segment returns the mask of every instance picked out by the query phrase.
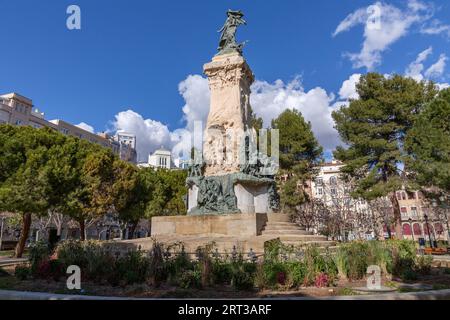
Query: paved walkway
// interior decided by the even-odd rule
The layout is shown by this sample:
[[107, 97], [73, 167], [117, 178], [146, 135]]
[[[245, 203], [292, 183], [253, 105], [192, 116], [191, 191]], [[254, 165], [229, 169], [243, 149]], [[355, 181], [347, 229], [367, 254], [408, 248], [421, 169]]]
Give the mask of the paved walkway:
[[8, 266], [23, 263], [27, 262], [29, 260], [26, 258], [1, 258], [0, 261], [0, 266]]
[[[315, 298], [311, 297], [294, 297], [266, 298], [240, 299], [241, 300], [450, 300], [450, 290], [439, 290], [437, 291], [431, 291], [408, 293], [392, 293], [372, 295], [344, 296], [322, 297]], [[145, 299], [129, 298], [111, 297], [93, 296], [71, 295], [55, 294], [35, 292], [24, 292], [18, 291], [0, 290], [0, 300], [184, 300], [182, 299]], [[204, 299], [191, 299], [194, 300], [206, 300]]]

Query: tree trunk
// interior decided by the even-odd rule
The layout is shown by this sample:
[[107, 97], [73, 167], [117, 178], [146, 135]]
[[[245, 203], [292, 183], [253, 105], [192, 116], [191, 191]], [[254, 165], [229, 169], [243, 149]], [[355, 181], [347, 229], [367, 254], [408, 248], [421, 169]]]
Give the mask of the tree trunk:
[[20, 235], [19, 241], [17, 244], [15, 251], [15, 258], [20, 258], [22, 257], [29, 234], [32, 220], [32, 214], [30, 213], [24, 213], [23, 216], [22, 227], [22, 231]]
[[390, 196], [391, 203], [392, 205], [395, 223], [395, 228], [396, 238], [401, 240], [402, 236], [401, 216], [400, 206], [395, 192], [392, 192]]
[[84, 219], [83, 219], [79, 221], [80, 231], [80, 239], [81, 241], [85, 241], [86, 240], [86, 236], [85, 232], [86, 228], [85, 227], [85, 223]]

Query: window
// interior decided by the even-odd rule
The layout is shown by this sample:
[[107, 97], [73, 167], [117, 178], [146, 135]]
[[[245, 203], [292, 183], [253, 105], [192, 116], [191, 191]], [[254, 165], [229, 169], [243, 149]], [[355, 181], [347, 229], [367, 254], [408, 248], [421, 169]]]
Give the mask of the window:
[[417, 214], [417, 207], [411, 207], [411, 215], [413, 216], [417, 216], [418, 212]]
[[22, 123], [23, 122], [19, 119], [16, 119], [15, 124], [17, 125], [21, 125]]
[[331, 176], [333, 177], [330, 177], [330, 184], [332, 185], [336, 185], [337, 183], [337, 178], [335, 176]]
[[402, 213], [406, 214], [407, 212], [407, 208], [405, 207], [401, 207], [400, 209], [401, 213]]
[[321, 188], [317, 188], [317, 194], [319, 195], [323, 195], [323, 189]]
[[69, 130], [65, 128], [61, 128], [60, 131], [60, 132], [64, 134], [68, 134], [69, 132]]
[[331, 190], [331, 195], [334, 196], [338, 195], [337, 194], [337, 190], [335, 188], [331, 188], [330, 192]]
[[398, 200], [402, 200], [402, 193], [400, 192], [396, 192], [397, 201]]
[[323, 178], [317, 178], [316, 181], [317, 186], [318, 185], [322, 185], [323, 183]]

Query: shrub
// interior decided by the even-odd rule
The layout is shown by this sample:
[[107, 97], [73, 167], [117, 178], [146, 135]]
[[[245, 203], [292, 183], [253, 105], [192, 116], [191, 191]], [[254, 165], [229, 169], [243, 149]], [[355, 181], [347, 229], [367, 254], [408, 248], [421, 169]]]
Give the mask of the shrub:
[[290, 287], [299, 287], [304, 283], [306, 271], [305, 264], [301, 262], [294, 261], [292, 262], [288, 262], [286, 263], [287, 271], [287, 281], [290, 285]]
[[[31, 270], [30, 267], [24, 266], [20, 266], [20, 265], [15, 267], [15, 274], [16, 278], [22, 281], [27, 279], [31, 274]], [[0, 273], [1, 275], [1, 271]]]
[[158, 242], [154, 241], [152, 248], [149, 254], [150, 265], [149, 266], [149, 279], [151, 284], [155, 286], [159, 286], [160, 282], [167, 278], [167, 270], [163, 255], [164, 249], [163, 244]]
[[143, 282], [145, 281], [149, 272], [150, 263], [149, 259], [145, 257], [141, 251], [132, 251], [120, 258], [116, 261], [115, 270], [120, 276], [121, 280], [123, 280], [125, 284], [131, 284]]
[[252, 263], [240, 261], [239, 262], [233, 263], [232, 266], [231, 284], [235, 289], [240, 290], [248, 290], [254, 288], [254, 275], [256, 272], [256, 264]]
[[413, 281], [418, 279], [418, 275], [417, 274], [414, 270], [410, 269], [406, 269], [399, 275], [402, 280], [407, 281]]
[[199, 288], [201, 288], [201, 271], [197, 269], [195, 270], [187, 270], [181, 273], [180, 277], [179, 278], [179, 286], [184, 289]]
[[392, 262], [392, 274], [398, 276], [403, 277], [403, 274], [412, 272], [415, 266], [416, 250], [414, 242], [406, 240], [391, 240], [387, 242], [387, 244], [391, 250]]
[[347, 277], [352, 280], [362, 279], [365, 275], [367, 270], [368, 264], [367, 257], [366, 255], [368, 251], [368, 245], [362, 242], [354, 242], [344, 246], [344, 250], [346, 250], [347, 258]]
[[285, 282], [285, 275], [284, 278], [279, 275], [283, 274], [286, 275], [287, 273], [287, 266], [285, 263], [277, 262], [268, 262], [270, 263], [265, 263], [263, 267], [264, 269], [264, 275], [265, 287], [275, 288], [278, 284], [284, 285], [286, 283], [280, 283], [279, 280], [283, 280], [283, 278]]
[[93, 241], [86, 241], [68, 240], [59, 244], [56, 250], [58, 260], [66, 267], [73, 265], [79, 266], [82, 271], [82, 277], [96, 282], [101, 282], [108, 279], [114, 278], [115, 258], [107, 251], [103, 248], [99, 242]]
[[416, 258], [415, 267], [415, 271], [419, 273], [420, 274], [425, 275], [430, 274], [431, 270], [432, 263], [433, 261], [433, 257], [431, 256], [420, 256]]
[[212, 275], [214, 283], [219, 284], [230, 284], [231, 282], [233, 272], [232, 267], [233, 266], [229, 263], [217, 260], [213, 262], [212, 267]]
[[36, 277], [44, 279], [52, 279], [56, 281], [58, 281], [60, 278], [64, 273], [64, 269], [63, 265], [60, 261], [56, 260], [44, 260], [39, 263], [39, 264], [36, 271]]
[[47, 260], [49, 259], [50, 251], [47, 244], [43, 241], [39, 241], [34, 244], [30, 247], [29, 254], [29, 258], [31, 267], [31, 271], [34, 275], [36, 273], [39, 266], [42, 262]]

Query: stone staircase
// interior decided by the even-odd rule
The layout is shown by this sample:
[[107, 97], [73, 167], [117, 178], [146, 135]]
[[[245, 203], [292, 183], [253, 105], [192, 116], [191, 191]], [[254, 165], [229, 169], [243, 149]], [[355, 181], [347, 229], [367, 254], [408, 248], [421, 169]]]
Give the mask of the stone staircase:
[[316, 244], [320, 246], [331, 246], [335, 244], [327, 239], [327, 237], [318, 235], [314, 235], [312, 231], [307, 231], [299, 226], [295, 223], [291, 222], [288, 214], [278, 213], [267, 214], [268, 220], [264, 228], [261, 233], [261, 237], [273, 239], [279, 238], [284, 244], [292, 245], [311, 244]]

